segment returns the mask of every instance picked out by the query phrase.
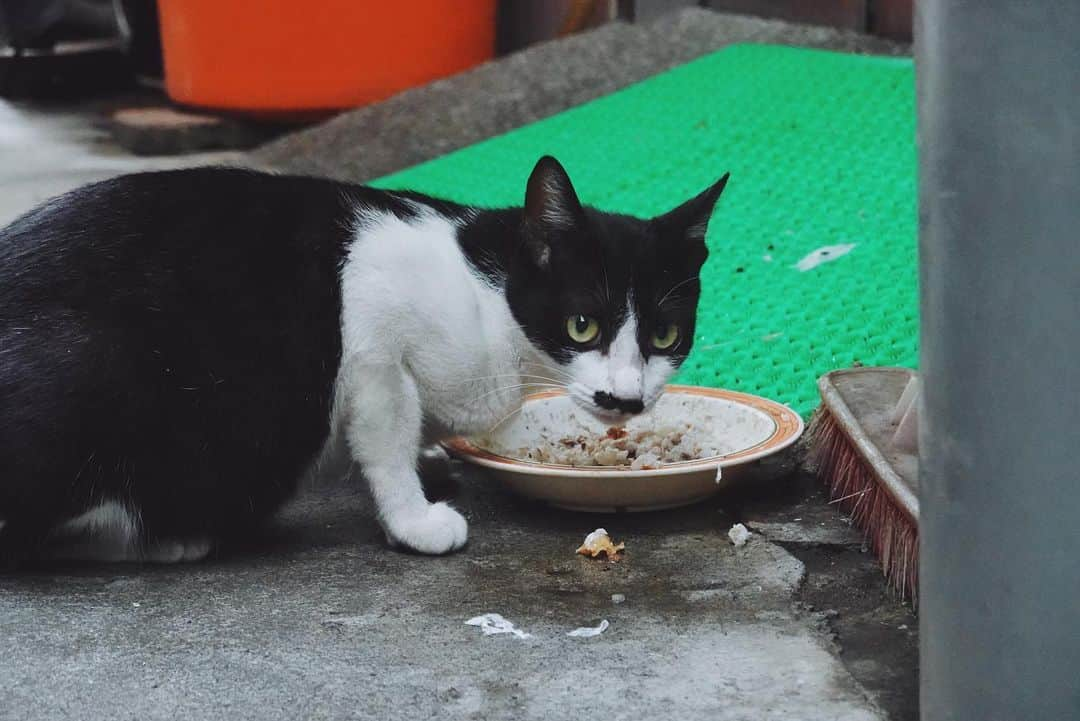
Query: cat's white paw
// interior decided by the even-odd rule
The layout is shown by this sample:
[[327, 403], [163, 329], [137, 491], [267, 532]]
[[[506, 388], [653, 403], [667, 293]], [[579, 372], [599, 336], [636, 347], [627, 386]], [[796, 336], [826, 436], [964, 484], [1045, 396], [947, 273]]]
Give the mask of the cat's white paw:
[[192, 562], [204, 559], [210, 552], [213, 544], [207, 539], [193, 539], [182, 541], [163, 541], [150, 544], [142, 553], [141, 560], [150, 563], [169, 563]]
[[388, 539], [393, 544], [406, 547], [420, 553], [435, 555], [444, 554], [461, 548], [467, 540], [467, 522], [461, 514], [445, 503], [425, 504], [416, 510], [402, 511], [384, 519], [384, 524]]

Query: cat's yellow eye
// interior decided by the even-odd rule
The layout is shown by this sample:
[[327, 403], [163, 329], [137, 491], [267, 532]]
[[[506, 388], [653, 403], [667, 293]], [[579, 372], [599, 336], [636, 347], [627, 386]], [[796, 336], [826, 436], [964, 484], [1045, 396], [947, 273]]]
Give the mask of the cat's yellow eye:
[[669, 349], [675, 345], [679, 338], [679, 328], [677, 324], [673, 324], [659, 325], [652, 335], [651, 342], [654, 347], [659, 350], [665, 350]]
[[594, 319], [590, 317], [578, 314], [571, 316], [567, 319], [566, 325], [567, 333], [574, 342], [581, 344], [588, 344], [593, 342], [598, 338], [600, 331], [599, 323]]

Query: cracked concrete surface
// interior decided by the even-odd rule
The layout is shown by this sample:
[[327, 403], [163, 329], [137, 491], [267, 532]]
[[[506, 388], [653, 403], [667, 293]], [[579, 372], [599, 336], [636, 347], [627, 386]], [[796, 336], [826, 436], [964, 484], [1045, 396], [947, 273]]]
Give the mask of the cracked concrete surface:
[[[554, 718], [881, 719], [884, 713], [839, 657], [822, 615], [798, 601], [807, 571], [802, 560], [759, 535], [738, 549], [725, 536], [734, 519], [720, 499], [680, 511], [603, 517], [547, 510], [509, 496], [484, 475], [468, 474], [455, 495], [472, 522], [470, 545], [459, 555], [432, 559], [386, 549], [364, 490], [354, 481], [308, 488], [264, 537], [203, 564], [171, 567], [48, 567], [0, 580], [0, 634], [6, 641], [0, 672], [3, 719], [77, 718], [388, 718], [393, 717], [550, 719]], [[573, 553], [583, 535], [602, 523], [628, 546], [620, 562], [594, 561]], [[534, 637], [486, 636], [463, 621], [485, 612], [498, 612]], [[567, 631], [607, 619], [612, 626], [595, 639], [568, 638]]]

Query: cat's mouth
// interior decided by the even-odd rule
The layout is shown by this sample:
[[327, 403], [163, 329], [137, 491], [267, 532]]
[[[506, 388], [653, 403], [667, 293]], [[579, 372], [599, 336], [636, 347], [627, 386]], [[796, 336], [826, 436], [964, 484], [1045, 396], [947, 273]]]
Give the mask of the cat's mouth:
[[593, 406], [586, 406], [585, 408], [591, 415], [607, 425], [614, 426], [623, 425], [636, 414], [627, 413], [607, 410]]

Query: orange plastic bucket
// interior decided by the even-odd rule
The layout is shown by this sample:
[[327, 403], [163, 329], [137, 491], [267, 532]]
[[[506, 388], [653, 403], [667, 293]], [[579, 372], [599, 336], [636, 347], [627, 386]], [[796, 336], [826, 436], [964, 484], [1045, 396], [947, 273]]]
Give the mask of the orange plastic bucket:
[[167, 92], [174, 101], [186, 105], [227, 110], [281, 113], [330, 111], [374, 102], [407, 88], [458, 72], [491, 58], [495, 50], [495, 0], [210, 0], [158, 0]]

